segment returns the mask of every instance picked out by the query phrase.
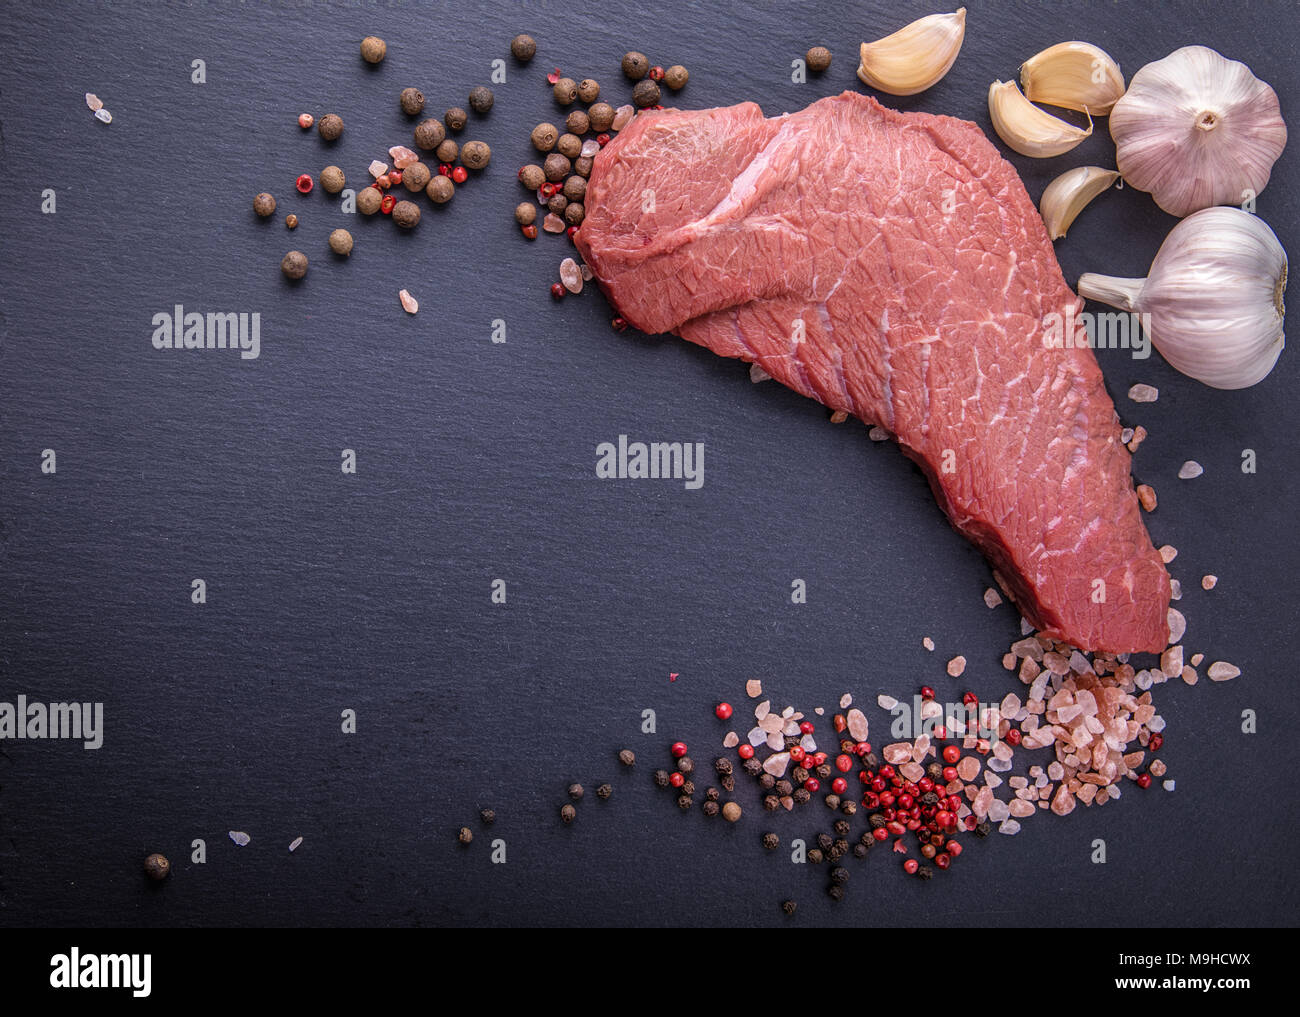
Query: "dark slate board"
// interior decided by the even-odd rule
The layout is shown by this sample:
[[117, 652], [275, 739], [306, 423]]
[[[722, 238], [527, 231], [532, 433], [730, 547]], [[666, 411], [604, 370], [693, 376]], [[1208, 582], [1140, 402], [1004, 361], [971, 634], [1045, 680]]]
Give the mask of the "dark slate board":
[[[1077, 925], [1289, 923], [1297, 900], [1289, 846], [1297, 815], [1284, 753], [1297, 722], [1290, 654], [1297, 628], [1295, 353], [1250, 392], [1212, 392], [1154, 360], [1099, 356], [1122, 417], [1151, 430], [1134, 469], [1162, 498], [1149, 526], [1156, 543], [1176, 544], [1192, 649], [1243, 667], [1240, 681], [1160, 690], [1174, 794], [1156, 790], [972, 847], [942, 885], [908, 881], [882, 851], [856, 870], [848, 901], [832, 910], [819, 875], [757, 846], [764, 819], [746, 790], [747, 819], [734, 827], [681, 816], [648, 782], [669, 738], [688, 737], [709, 760], [718, 698], [744, 705], [744, 679], [761, 675], [776, 699], [806, 708], [934, 684], [998, 699], [1012, 686], [998, 659], [1018, 630], [1013, 611], [983, 607], [987, 564], [948, 527], [914, 466], [856, 426], [830, 427], [821, 408], [681, 341], [612, 333], [602, 298], [547, 299], [563, 241], [521, 242], [510, 218], [530, 126], [555, 114], [541, 76], [553, 65], [597, 77], [621, 101], [618, 58], [629, 45], [692, 70], [679, 104], [698, 108], [754, 99], [771, 115], [857, 85], [855, 47], [933, 9], [922, 3], [575, 4], [21, 4], [0, 20], [0, 244], [0, 699], [103, 701], [107, 732], [98, 752], [55, 741], [0, 744], [0, 925], [526, 924], [745, 924], [778, 921], [777, 901], [793, 894], [807, 922]], [[1292, 4], [972, 3], [965, 49], [950, 76], [929, 92], [894, 104], [987, 122], [985, 89], [1043, 46], [1077, 36], [1106, 47], [1129, 73], [1187, 43], [1211, 44], [1274, 84], [1289, 115], [1300, 101]], [[290, 189], [295, 174], [339, 162], [357, 180], [370, 159], [411, 136], [395, 93], [415, 83], [437, 111], [463, 100], [522, 29], [542, 43], [528, 71], [510, 64], [492, 115], [472, 128], [496, 153], [490, 169], [409, 236]], [[1141, 275], [1173, 222], [1131, 188], [1099, 199], [1058, 247], [1063, 271]], [[706, 484], [596, 481], [595, 446], [618, 436], [706, 443]], [[151, 316], [178, 303], [195, 310], [261, 312], [262, 356], [153, 350]], [[1300, 167], [1292, 144], [1257, 209], [1295, 251]], [[1069, 156], [1041, 163], [1015, 158], [1033, 196], [1062, 168], [1114, 158], [1105, 128]], [[572, 829], [555, 820], [568, 780], [615, 780], [614, 800], [588, 803]], [[461, 852], [453, 831], [491, 803], [509, 861], [490, 865], [486, 835]], [[340, 112], [348, 131], [331, 150], [293, 125], [300, 110]], [[834, 48], [833, 69], [805, 85], [790, 83], [790, 61], [816, 42]], [[304, 220], [295, 235], [252, 216], [250, 199], [267, 188]], [[159, 893], [138, 874], [150, 850], [167, 852], [177, 871]], [[276, 269], [290, 246], [310, 252], [311, 275], [294, 287]], [[389, 39], [388, 61], [372, 70], [357, 58], [357, 40], [372, 31]], [[357, 235], [350, 262], [324, 254], [327, 231], [342, 223]], [[1136, 380], [1159, 386], [1160, 402], [1139, 408], [1123, 396]], [[83, 106], [82, 92], [96, 91], [116, 116], [105, 128]], [[941, 663], [958, 651], [973, 661], [966, 681], [947, 680]], [[643, 757], [632, 777], [612, 761], [623, 744]], [[1175, 480], [1185, 458], [1207, 467], [1193, 484]], [[814, 832], [813, 821], [773, 823], [786, 837]], [[340, 449], [358, 450], [358, 475], [340, 473]], [[421, 299], [418, 317], [400, 312], [399, 287]], [[808, 581], [808, 604], [789, 604], [791, 579]], [[508, 580], [508, 605], [490, 604], [490, 581]], [[1242, 710], [1258, 710], [1259, 735], [1241, 734]], [[207, 580], [208, 604], [190, 604], [192, 578]], [[339, 733], [341, 710], [357, 710], [358, 734]], [[658, 736], [640, 734], [642, 710], [657, 711]], [[58, 452], [56, 476], [39, 472], [44, 448]], [[208, 842], [206, 865], [188, 861], [195, 837]], [[57, 189], [57, 213], [40, 214], [44, 187]], [[1243, 448], [1257, 451], [1257, 475], [1238, 469]], [[1089, 863], [1094, 838], [1107, 841], [1108, 863]], [[206, 60], [207, 84], [191, 84], [191, 60]], [[494, 318], [507, 321], [507, 343], [489, 341]], [[227, 830], [251, 832], [251, 846], [234, 848]]]

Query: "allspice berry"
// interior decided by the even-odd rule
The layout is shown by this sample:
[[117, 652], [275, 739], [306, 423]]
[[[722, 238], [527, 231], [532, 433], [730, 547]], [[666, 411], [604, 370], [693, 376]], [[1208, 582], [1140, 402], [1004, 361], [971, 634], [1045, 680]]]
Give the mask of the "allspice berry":
[[808, 50], [805, 56], [805, 61], [807, 69], [816, 73], [824, 72], [829, 68], [832, 58], [831, 52], [826, 47], [817, 46]]
[[414, 116], [423, 111], [425, 104], [425, 97], [421, 91], [413, 87], [409, 87], [402, 90], [399, 99], [399, 103], [402, 110], [407, 116]]
[[488, 165], [491, 155], [490, 147], [486, 143], [479, 141], [470, 141], [463, 146], [460, 152], [461, 161], [468, 169], [481, 170]]
[[270, 194], [266, 192], [262, 192], [255, 196], [253, 207], [256, 214], [264, 218], [268, 217], [274, 214], [277, 204], [275, 198]]
[[635, 753], [629, 749], [622, 749], [619, 753], [618, 757], [621, 764], [629, 767], [634, 765], [636, 760]]
[[402, 171], [402, 184], [413, 193], [418, 193], [424, 190], [430, 180], [432, 172], [424, 162], [417, 162], [409, 165]]
[[547, 181], [555, 183], [563, 181], [570, 173], [572, 169], [572, 163], [568, 158], [558, 153], [551, 153], [544, 162], [543, 168]]
[[435, 151], [435, 156], [440, 162], [449, 164], [455, 162], [459, 153], [459, 145], [453, 140], [449, 138], [438, 145]]
[[333, 194], [338, 193], [344, 188], [346, 181], [345, 174], [340, 167], [332, 165], [326, 167], [321, 171], [319, 179], [322, 187], [326, 192]]
[[590, 129], [598, 133], [608, 131], [612, 126], [616, 113], [613, 107], [608, 103], [598, 102], [589, 107], [588, 113], [590, 124]]
[[535, 40], [527, 34], [520, 34], [513, 38], [510, 46], [513, 57], [521, 63], [527, 63], [535, 56], [537, 47]]
[[441, 122], [435, 119], [426, 119], [417, 125], [414, 134], [414, 141], [418, 148], [428, 151], [433, 150], [444, 140], [446, 133], [444, 126]]
[[566, 133], [557, 140], [556, 149], [559, 153], [570, 159], [576, 158], [580, 156], [582, 145], [582, 139], [574, 134]]
[[584, 178], [589, 177], [594, 164], [594, 159], [591, 157], [581, 157], [574, 162], [574, 172]]
[[363, 59], [368, 63], [375, 64], [382, 62], [386, 55], [386, 44], [383, 39], [373, 36], [367, 36], [361, 41], [360, 52]]
[[605, 783], [598, 786], [596, 790], [597, 796], [603, 800], [607, 800], [612, 796], [613, 790], [612, 785]]
[[736, 822], [741, 818], [742, 812], [741, 806], [738, 803], [734, 802], [727, 802], [722, 808], [722, 814], [723, 818], [732, 823]]
[[577, 88], [577, 96], [580, 101], [586, 104], [590, 104], [596, 101], [600, 93], [600, 87], [598, 82], [593, 79], [587, 78], [578, 83]]
[[494, 102], [494, 95], [491, 89], [485, 86], [477, 86], [470, 91], [468, 98], [470, 108], [477, 114], [486, 114], [492, 109]]
[[569, 201], [563, 213], [567, 224], [571, 226], [580, 226], [585, 217], [585, 209], [582, 203], [575, 201]]
[[567, 106], [576, 101], [578, 93], [577, 83], [571, 78], [564, 77], [559, 79], [553, 87], [553, 94], [555, 101], [561, 105]]
[[556, 145], [559, 135], [559, 130], [551, 123], [540, 123], [533, 130], [531, 134], [531, 141], [534, 147], [540, 152], [550, 152]]
[[491, 825], [495, 822], [496, 816], [495, 811], [490, 808], [485, 808], [480, 811], [480, 820], [485, 825]]
[[468, 119], [468, 115], [464, 109], [457, 107], [452, 107], [445, 112], [444, 121], [449, 130], [458, 132], [464, 128]]
[[629, 51], [622, 57], [622, 69], [624, 74], [629, 80], [639, 81], [647, 76], [650, 66], [648, 58], [642, 53], [635, 51]]
[[296, 214], [290, 213], [285, 217], [285, 224], [288, 229], [296, 229], [299, 220]]
[[152, 853], [144, 861], [144, 872], [151, 879], [158, 881], [166, 879], [170, 872], [170, 864], [167, 858], [159, 853]]
[[584, 178], [576, 174], [566, 178], [562, 191], [563, 195], [571, 202], [582, 201], [585, 196], [587, 184]]
[[421, 210], [414, 202], [404, 200], [396, 203], [392, 210], [391, 215], [393, 222], [403, 229], [412, 229], [420, 222]]
[[363, 214], [370, 215], [377, 213], [381, 207], [383, 195], [378, 189], [371, 185], [358, 191], [355, 198], [357, 210]]
[[462, 827], [458, 832], [458, 840], [460, 844], [467, 845], [471, 843], [473, 839], [473, 832], [467, 827]]
[[518, 224], [522, 226], [526, 226], [535, 222], [537, 213], [537, 207], [531, 202], [522, 202], [515, 208], [515, 218]]
[[689, 72], [683, 65], [673, 65], [666, 70], [663, 82], [670, 88], [675, 91], [681, 89], [687, 82], [689, 78]]
[[791, 916], [795, 913], [797, 906], [796, 902], [793, 900], [787, 900], [782, 902], [782, 910], [785, 915]]
[[546, 182], [545, 173], [541, 166], [534, 164], [529, 164], [524, 166], [519, 170], [518, 177], [522, 185], [531, 191], [536, 191]]
[[658, 85], [654, 80], [647, 79], [638, 82], [633, 91], [633, 104], [642, 109], [656, 105], [660, 102], [661, 93]]
[[570, 133], [580, 136], [587, 133], [590, 128], [590, 121], [587, 113], [581, 110], [574, 110], [568, 114], [565, 123], [566, 130]]
[[327, 114], [320, 119], [317, 124], [318, 133], [323, 140], [334, 141], [343, 133], [344, 123], [341, 117], [336, 114]]
[[308, 259], [302, 252], [294, 250], [287, 253], [281, 261], [281, 270], [287, 278], [295, 280], [301, 279], [306, 275], [308, 267]]
[[328, 239], [330, 249], [336, 254], [343, 256], [349, 256], [353, 248], [353, 238], [347, 230], [341, 228], [333, 230]]
[[437, 175], [432, 177], [426, 189], [427, 196], [434, 202], [438, 204], [444, 204], [452, 199], [456, 187], [450, 178], [442, 175]]
[[567, 824], [571, 823], [576, 817], [576, 810], [572, 804], [565, 804], [560, 811], [560, 816], [563, 822]]
[[[547, 207], [548, 211], [556, 215], [562, 215], [565, 211], [569, 201], [561, 194], [557, 193], [550, 198], [547, 203]], [[685, 773], [691, 772], [691, 768], [683, 769], [679, 762], [679, 770]], [[690, 763], [690, 759], [686, 759], [686, 763]]]

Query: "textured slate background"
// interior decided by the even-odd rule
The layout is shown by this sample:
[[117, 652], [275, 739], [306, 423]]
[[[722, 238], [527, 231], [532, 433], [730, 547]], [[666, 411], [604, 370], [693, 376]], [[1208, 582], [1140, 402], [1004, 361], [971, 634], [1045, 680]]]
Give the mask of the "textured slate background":
[[[721, 731], [708, 712], [720, 697], [741, 704], [748, 676], [802, 709], [934, 685], [997, 699], [1013, 686], [997, 661], [1018, 630], [1013, 612], [983, 607], [988, 566], [944, 521], [916, 468], [854, 424], [830, 427], [821, 408], [680, 341], [613, 333], [597, 293], [553, 304], [545, 294], [565, 243], [520, 241], [510, 216], [531, 125], [556, 115], [541, 76], [555, 64], [626, 96], [617, 61], [631, 46], [692, 71], [678, 104], [697, 108], [756, 99], [771, 115], [857, 85], [855, 47], [933, 9], [925, 3], [372, 3], [6, 4], [0, 27], [0, 699], [103, 700], [107, 740], [97, 753], [59, 742], [0, 744], [0, 925], [533, 924], [743, 924], [779, 921], [778, 900], [796, 895], [802, 920], [870, 924], [1279, 924], [1294, 920], [1289, 753], [1295, 728], [1295, 353], [1250, 392], [1220, 393], [1118, 351], [1099, 356], [1123, 418], [1151, 430], [1134, 470], [1161, 495], [1151, 535], [1178, 547], [1190, 648], [1244, 668], [1236, 683], [1159, 689], [1175, 794], [1153, 791], [973, 846], [941, 884], [908, 881], [881, 851], [855, 869], [848, 899], [833, 910], [819, 874], [760, 851], [757, 804], [735, 828], [683, 816], [648, 784], [667, 739], [685, 736], [704, 760]], [[1300, 102], [1292, 4], [974, 3], [962, 58], [940, 86], [894, 105], [967, 117], [988, 129], [985, 88], [1043, 46], [1077, 36], [1105, 46], [1129, 74], [1185, 43], [1212, 44], [1274, 85], [1289, 116]], [[493, 145], [493, 165], [409, 236], [291, 191], [293, 177], [335, 162], [359, 180], [369, 159], [411, 136], [395, 94], [416, 84], [436, 111], [459, 103], [521, 30], [539, 38], [539, 58], [496, 87], [497, 107], [468, 131]], [[1057, 249], [1068, 281], [1086, 270], [1141, 276], [1173, 221], [1131, 188], [1100, 198]], [[706, 443], [706, 485], [595, 481], [595, 445], [618, 436]], [[262, 356], [153, 350], [151, 316], [178, 303], [197, 311], [260, 311]], [[1257, 210], [1295, 250], [1299, 163], [1291, 144]], [[1106, 130], [1056, 161], [1015, 160], [1033, 196], [1061, 169], [1114, 159]], [[486, 836], [458, 851], [453, 830], [491, 803], [510, 860], [489, 865]], [[615, 799], [588, 803], [572, 829], [555, 820], [567, 781], [615, 780]], [[298, 111], [340, 112], [348, 131], [332, 149], [293, 125]], [[789, 62], [816, 42], [835, 51], [829, 74], [792, 85]], [[164, 888], [144, 885], [138, 864], [150, 850], [167, 852], [177, 870]], [[290, 246], [310, 253], [310, 277], [291, 287], [276, 268]], [[356, 55], [365, 33], [388, 38], [388, 61], [371, 70]], [[357, 236], [350, 261], [331, 259], [324, 238], [338, 224]], [[275, 222], [257, 221], [249, 202], [263, 188], [281, 200]], [[1138, 408], [1123, 395], [1139, 379], [1160, 387], [1160, 402]], [[961, 684], [943, 676], [943, 662], [959, 651], [973, 663]], [[784, 837], [816, 832], [815, 814], [774, 825]], [[101, 95], [116, 121], [96, 124], [81, 97]], [[623, 744], [643, 758], [629, 777], [612, 760]], [[1175, 480], [1186, 457], [1206, 465], [1199, 481]], [[401, 286], [422, 301], [416, 318], [396, 305]], [[358, 475], [340, 473], [340, 449], [358, 450]], [[657, 710], [659, 736], [640, 734], [641, 710]], [[807, 605], [788, 603], [794, 577], [809, 582]], [[489, 583], [507, 579], [509, 604], [491, 605]], [[340, 710], [358, 711], [358, 734], [339, 733]], [[189, 603], [192, 578], [207, 580], [207, 606]], [[188, 862], [192, 839], [207, 839], [207, 865]], [[1088, 863], [1093, 838], [1107, 840], [1108, 864]], [[1239, 732], [1245, 708], [1259, 711], [1259, 735]], [[57, 450], [58, 475], [40, 474], [43, 448]], [[1239, 471], [1243, 447], [1257, 450], [1258, 474]], [[57, 189], [57, 214], [40, 214], [43, 188]], [[191, 84], [191, 60], [206, 60], [207, 84]], [[494, 318], [507, 321], [508, 342], [489, 341]], [[225, 838], [231, 828], [253, 835], [242, 851]], [[280, 218], [292, 209], [303, 224], [289, 236]]]

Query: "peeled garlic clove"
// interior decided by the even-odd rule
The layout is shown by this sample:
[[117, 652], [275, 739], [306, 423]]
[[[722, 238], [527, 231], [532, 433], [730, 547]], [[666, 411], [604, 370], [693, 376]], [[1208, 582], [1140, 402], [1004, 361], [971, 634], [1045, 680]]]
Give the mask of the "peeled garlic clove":
[[1021, 66], [1021, 82], [1025, 96], [1031, 101], [1097, 115], [1106, 115], [1125, 91], [1124, 79], [1117, 63], [1106, 52], [1090, 43], [1071, 41], [1055, 45], [1037, 54]]
[[1090, 114], [1088, 129], [1078, 128], [1034, 106], [1022, 93], [1014, 81], [995, 81], [989, 88], [988, 104], [993, 125], [1000, 138], [1010, 147], [1022, 155], [1038, 158], [1056, 156], [1071, 150], [1092, 134], [1093, 127]]
[[1199, 210], [1176, 225], [1159, 249], [1146, 279], [1125, 279], [1087, 273], [1078, 279], [1078, 295], [1141, 315], [1152, 342], [1175, 369], [1216, 389], [1241, 389], [1257, 384], [1272, 370], [1284, 346], [1284, 295], [1288, 267], [1286, 254], [1271, 229], [1259, 217], [1232, 206]]
[[927, 16], [915, 21], [894, 33], [873, 43], [863, 43], [860, 48], [859, 78], [869, 86], [894, 95], [911, 95], [928, 89], [944, 77], [958, 56], [964, 39], [966, 9], [962, 7], [953, 13]]
[[1054, 241], [1063, 237], [1079, 213], [1099, 194], [1110, 187], [1121, 176], [1118, 172], [1093, 166], [1084, 166], [1067, 171], [1052, 181], [1045, 190], [1040, 201], [1040, 211], [1048, 231], [1049, 238]]
[[1117, 147], [1117, 166], [1128, 184], [1149, 193], [1163, 210], [1178, 217], [1213, 205], [1249, 203], [1268, 184], [1272, 166], [1286, 145], [1287, 133], [1274, 89], [1254, 76], [1247, 67], [1203, 46], [1188, 46], [1137, 71], [1127, 92], [1115, 105], [1110, 115], [1110, 130]]

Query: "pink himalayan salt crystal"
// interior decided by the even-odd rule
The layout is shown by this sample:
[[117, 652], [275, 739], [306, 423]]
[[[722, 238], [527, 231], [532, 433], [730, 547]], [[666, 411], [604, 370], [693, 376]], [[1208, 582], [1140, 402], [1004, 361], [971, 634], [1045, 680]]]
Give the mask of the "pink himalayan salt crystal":
[[847, 731], [854, 741], [862, 742], [868, 740], [869, 730], [868, 720], [861, 710], [855, 708], [849, 710], [846, 716]]
[[1078, 800], [1083, 802], [1087, 806], [1091, 806], [1097, 791], [1097, 785], [1090, 783], [1086, 783], [1078, 790], [1077, 795]]
[[97, 111], [103, 107], [103, 103], [95, 94], [87, 92], [85, 95], [85, 100], [89, 109], [93, 112]]
[[598, 141], [593, 139], [583, 142], [580, 152], [580, 158], [593, 158], [601, 149]]
[[1239, 676], [1241, 673], [1240, 669], [1230, 663], [1219, 661], [1211, 664], [1207, 671], [1207, 675], [1211, 680], [1216, 682], [1229, 680]]
[[371, 176], [377, 180], [382, 176], [386, 174], [388, 170], [388, 164], [378, 160], [374, 160], [369, 164], [368, 171]]
[[976, 816], [982, 818], [987, 815], [990, 806], [994, 799], [993, 790], [987, 786], [979, 790], [972, 804], [972, 810]]
[[950, 677], [958, 677], [963, 674], [967, 664], [966, 657], [959, 655], [951, 659], [947, 665], [947, 672]]
[[552, 213], [548, 213], [543, 222], [543, 230], [549, 233], [556, 234], [565, 232], [566, 228], [565, 220], [558, 215]]
[[620, 131], [630, 122], [635, 114], [635, 108], [631, 105], [623, 105], [616, 110], [612, 125], [613, 131]]
[[581, 292], [584, 280], [576, 261], [571, 258], [566, 258], [560, 263], [559, 274], [561, 282], [570, 293], [577, 294]]
[[851, 694], [845, 693], [841, 698], [839, 702], [839, 709], [847, 709], [853, 704], [853, 698]]
[[1035, 806], [1030, 802], [1018, 797], [1011, 801], [1008, 808], [1009, 815], [1016, 818], [1025, 818], [1034, 814]]
[[291, 842], [288, 848], [289, 852], [294, 852], [303, 842], [303, 837], [299, 836]]
[[1186, 619], [1180, 612], [1173, 608], [1169, 608], [1167, 615], [1167, 619], [1170, 631], [1169, 641], [1169, 645], [1173, 645], [1180, 642], [1186, 630]]
[[739, 743], [739, 737], [737, 733], [731, 730], [723, 739], [723, 747], [730, 748], [736, 747]]
[[1202, 465], [1193, 460], [1187, 460], [1180, 468], [1178, 475], [1179, 479], [1194, 479], [1202, 475], [1204, 471]]
[[781, 778], [785, 775], [790, 759], [789, 753], [782, 751], [774, 754], [764, 761], [763, 766], [763, 770], [768, 773], [777, 778]]
[[251, 842], [251, 838], [247, 833], [240, 831], [229, 831], [229, 837], [238, 846], [245, 846]]
[[1214, 589], [1218, 581], [1218, 577], [1212, 574], [1208, 574], [1203, 577], [1201, 583], [1203, 589], [1207, 591]]
[[912, 758], [912, 744], [905, 742], [898, 742], [885, 746], [883, 753], [885, 761], [893, 765], [898, 765], [908, 761]]
[[903, 778], [908, 781], [916, 782], [922, 779], [925, 775], [925, 769], [920, 763], [914, 762], [908, 762], [900, 766], [898, 771]]
[[1001, 822], [1008, 818], [1009, 814], [1009, 806], [1007, 802], [997, 798], [993, 798], [989, 805], [988, 812], [988, 818], [993, 822]]
[[1128, 397], [1133, 401], [1139, 403], [1148, 403], [1155, 402], [1158, 398], [1158, 389], [1151, 385], [1139, 383], [1132, 386], [1128, 392]]
[[786, 811], [792, 811], [794, 806], [794, 800], [792, 796], [785, 796], [780, 798], [780, 803]]
[[404, 146], [395, 146], [390, 148], [388, 153], [393, 162], [393, 166], [398, 170], [402, 170], [420, 160], [419, 154]]
[[414, 314], [418, 312], [419, 306], [417, 300], [405, 289], [399, 290], [399, 299], [404, 310], [409, 314]]
[[959, 777], [963, 780], [968, 782], [973, 780], [977, 777], [980, 767], [980, 761], [974, 756], [968, 755], [961, 758], [956, 766]]
[[1199, 676], [1196, 669], [1189, 665], [1185, 665], [1181, 673], [1181, 677], [1185, 684], [1192, 686], [1196, 685], [1199, 680]]
[[878, 425], [870, 427], [868, 434], [869, 439], [874, 442], [883, 442], [889, 440], [890, 436], [890, 432], [886, 429]]
[[1072, 812], [1076, 805], [1075, 797], [1069, 792], [1067, 785], [1061, 784], [1051, 802], [1051, 811], [1058, 816], [1063, 816]]
[[999, 824], [998, 832], [1007, 835], [1014, 835], [1019, 833], [1021, 829], [1020, 823], [1014, 819], [1008, 819]]
[[110, 112], [107, 109], [101, 108], [94, 112], [95, 119], [106, 124], [110, 124], [113, 118]]
[[747, 681], [746, 686], [746, 692], [748, 697], [753, 698], [757, 698], [762, 695], [762, 684], [760, 680], [752, 679]]
[[922, 641], [923, 648], [932, 652], [935, 648], [935, 644], [932, 638], [928, 636], [925, 636]]

